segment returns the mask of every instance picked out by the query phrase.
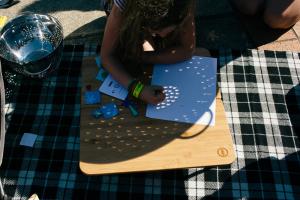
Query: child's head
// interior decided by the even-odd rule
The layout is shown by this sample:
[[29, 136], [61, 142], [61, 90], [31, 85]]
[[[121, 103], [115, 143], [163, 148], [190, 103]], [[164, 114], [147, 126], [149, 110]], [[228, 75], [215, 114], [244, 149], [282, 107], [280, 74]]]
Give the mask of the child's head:
[[145, 32], [149, 32], [160, 35], [162, 37], [163, 37], [174, 31], [187, 15], [190, 8], [195, 0], [126, 0], [126, 7], [124, 13], [124, 20], [123, 25], [121, 29], [120, 36], [120, 40], [122, 52], [124, 51], [123, 58], [138, 58], [141, 54], [143, 50], [142, 45], [144, 37]]
[[168, 27], [175, 26], [179, 25], [185, 17], [187, 14], [191, 1], [189, 0], [139, 0], [138, 6], [142, 13], [144, 21], [143, 22], [143, 26], [150, 29], [155, 31], [163, 29]]

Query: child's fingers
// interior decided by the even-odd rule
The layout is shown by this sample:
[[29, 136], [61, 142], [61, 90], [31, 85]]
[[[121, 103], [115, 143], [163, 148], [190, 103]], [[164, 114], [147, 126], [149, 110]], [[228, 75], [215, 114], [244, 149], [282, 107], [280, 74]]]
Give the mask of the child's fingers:
[[153, 92], [154, 90], [154, 95], [160, 95], [158, 94], [163, 93], [164, 88], [160, 86], [152, 86]]
[[160, 93], [156, 95], [156, 100], [157, 98], [158, 103], [163, 101], [165, 98], [165, 94], [161, 92]]
[[152, 86], [151, 86], [154, 90], [161, 91], [161, 92], [165, 89], [161, 86], [154, 85]]
[[157, 104], [161, 102], [165, 99], [165, 94], [163, 93], [163, 89], [165, 89], [161, 86], [151, 86], [151, 87], [154, 92], [154, 98], [153, 100], [155, 104]]
[[160, 92], [156, 93], [154, 97], [156, 102], [157, 103], [158, 103], [162, 102], [165, 98], [165, 94], [163, 92]]

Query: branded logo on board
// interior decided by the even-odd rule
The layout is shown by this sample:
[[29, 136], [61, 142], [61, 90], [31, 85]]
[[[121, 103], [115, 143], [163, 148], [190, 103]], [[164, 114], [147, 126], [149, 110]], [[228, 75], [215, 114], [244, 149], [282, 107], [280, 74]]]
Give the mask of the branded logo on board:
[[228, 150], [226, 148], [222, 147], [220, 148], [218, 148], [217, 153], [220, 157], [227, 157], [228, 155]]

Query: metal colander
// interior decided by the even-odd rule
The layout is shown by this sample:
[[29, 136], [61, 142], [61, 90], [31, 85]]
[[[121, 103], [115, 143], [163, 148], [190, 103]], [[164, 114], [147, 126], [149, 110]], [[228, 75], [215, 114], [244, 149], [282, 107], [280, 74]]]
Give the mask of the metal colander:
[[0, 33], [0, 55], [2, 58], [3, 65], [7, 65], [16, 71], [28, 76], [41, 78], [44, 77], [57, 68], [61, 60], [63, 47], [63, 29], [58, 20], [51, 16], [44, 14], [24, 13], [9, 21], [3, 28]]

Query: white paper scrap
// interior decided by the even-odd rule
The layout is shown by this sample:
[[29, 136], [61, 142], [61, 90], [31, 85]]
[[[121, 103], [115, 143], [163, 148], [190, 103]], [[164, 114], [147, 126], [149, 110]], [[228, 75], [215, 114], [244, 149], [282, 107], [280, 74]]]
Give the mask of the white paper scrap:
[[21, 139], [20, 144], [20, 145], [24, 146], [33, 147], [34, 144], [36, 140], [37, 136], [36, 134], [28, 133], [24, 133]]
[[124, 100], [125, 100], [128, 94], [128, 93], [127, 89], [123, 87], [123, 86], [113, 79], [111, 75], [108, 75], [102, 84], [99, 89], [99, 91], [103, 93], [119, 99]]

